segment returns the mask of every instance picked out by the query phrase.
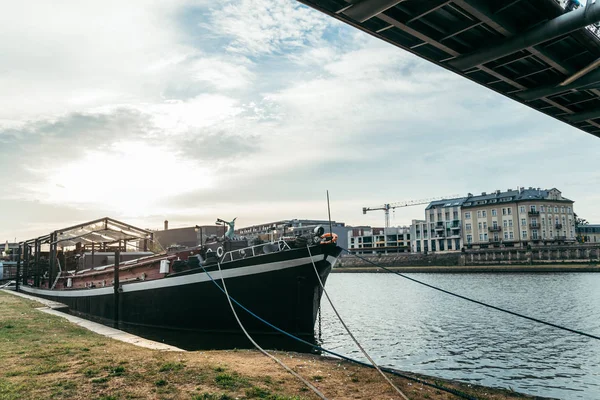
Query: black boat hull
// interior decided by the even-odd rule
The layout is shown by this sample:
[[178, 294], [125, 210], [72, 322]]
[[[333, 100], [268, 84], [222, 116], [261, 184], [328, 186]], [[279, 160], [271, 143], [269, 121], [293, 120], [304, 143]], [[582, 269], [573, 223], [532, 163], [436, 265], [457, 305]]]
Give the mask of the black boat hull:
[[[225, 295], [215, 283], [222, 287], [221, 276], [223, 276], [230, 296], [257, 316], [285, 331], [303, 337], [312, 336], [322, 292], [307, 248], [298, 248], [221, 264], [221, 273], [215, 265], [151, 281], [122, 284], [117, 296], [112, 287], [74, 290], [48, 290], [23, 286], [21, 290], [27, 293], [66, 304], [73, 314], [138, 333], [147, 328], [152, 331], [179, 331], [189, 333], [239, 333], [240, 329]], [[342, 249], [334, 245], [319, 245], [310, 247], [312, 259], [324, 284]], [[238, 306], [234, 304], [237, 313], [246, 329], [251, 333], [264, 334], [277, 333], [274, 329]]]

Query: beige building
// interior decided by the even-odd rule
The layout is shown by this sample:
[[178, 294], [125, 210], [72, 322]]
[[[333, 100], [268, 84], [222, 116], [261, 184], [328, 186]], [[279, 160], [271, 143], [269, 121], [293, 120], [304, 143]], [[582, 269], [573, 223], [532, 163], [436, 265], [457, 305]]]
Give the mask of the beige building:
[[525, 247], [530, 244], [535, 245], [575, 242], [576, 238], [573, 208], [573, 201], [563, 197], [558, 189], [543, 190], [529, 187], [503, 192], [498, 190], [490, 194], [483, 193], [479, 196], [469, 195], [461, 207], [463, 226], [463, 237], [466, 248], [511, 247]]
[[575, 242], [576, 238], [573, 201], [563, 197], [558, 189], [543, 190], [530, 187], [515, 190], [509, 189], [504, 192], [497, 190], [488, 194], [474, 195], [470, 193], [465, 197], [431, 202], [425, 210], [425, 220], [413, 220], [411, 228], [411, 246], [413, 252], [451, 252], [460, 251], [465, 248], [517, 247]]

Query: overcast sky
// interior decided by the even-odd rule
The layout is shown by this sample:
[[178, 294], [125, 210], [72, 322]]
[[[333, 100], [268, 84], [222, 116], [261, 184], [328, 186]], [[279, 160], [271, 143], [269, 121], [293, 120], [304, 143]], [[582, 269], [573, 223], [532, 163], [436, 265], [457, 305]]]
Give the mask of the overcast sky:
[[[362, 215], [362, 207], [406, 200], [528, 186], [559, 189], [574, 201], [578, 215], [600, 224], [600, 171], [598, 167], [600, 140], [492, 92], [291, 0], [187, 1], [183, 0], [77, 1], [46, 2], [25, 0], [4, 5], [0, 18], [0, 171], [5, 189], [0, 192], [0, 240], [27, 239], [72, 224], [108, 216], [145, 228], [159, 229], [166, 218], [172, 227], [214, 223], [216, 218], [237, 218], [237, 227], [289, 218], [327, 218], [326, 190], [330, 190], [332, 219], [352, 224], [384, 225], [382, 211]], [[392, 225], [403, 225], [424, 215], [424, 206], [399, 209], [392, 215]]]

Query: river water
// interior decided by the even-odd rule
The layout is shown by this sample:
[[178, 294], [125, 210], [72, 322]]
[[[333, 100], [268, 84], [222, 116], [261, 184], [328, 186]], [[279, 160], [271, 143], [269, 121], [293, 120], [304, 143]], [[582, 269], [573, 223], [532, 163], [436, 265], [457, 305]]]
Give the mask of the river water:
[[[352, 332], [378, 364], [403, 370], [488, 386], [510, 388], [523, 393], [554, 398], [600, 400], [600, 340], [574, 334], [503, 313], [447, 295], [392, 274], [380, 273], [340, 273], [330, 275], [326, 288], [335, 306]], [[409, 276], [474, 299], [573, 329], [600, 336], [600, 274], [589, 273], [413, 274]], [[324, 348], [358, 359], [366, 361], [344, 330], [324, 297], [322, 303], [322, 339]]]

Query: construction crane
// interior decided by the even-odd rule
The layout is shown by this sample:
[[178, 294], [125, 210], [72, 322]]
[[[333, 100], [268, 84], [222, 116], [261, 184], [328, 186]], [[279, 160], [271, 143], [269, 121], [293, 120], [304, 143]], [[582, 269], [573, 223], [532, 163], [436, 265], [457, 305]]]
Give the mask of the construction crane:
[[381, 206], [375, 207], [363, 207], [363, 214], [366, 214], [368, 211], [383, 210], [385, 214], [385, 228], [389, 228], [390, 224], [390, 220], [389, 211], [397, 208], [414, 206], [418, 205], [427, 204], [433, 201], [450, 199], [454, 199], [460, 197], [460, 195], [453, 195], [451, 196], [439, 197], [424, 199], [414, 200], [392, 203], [385, 204]]

